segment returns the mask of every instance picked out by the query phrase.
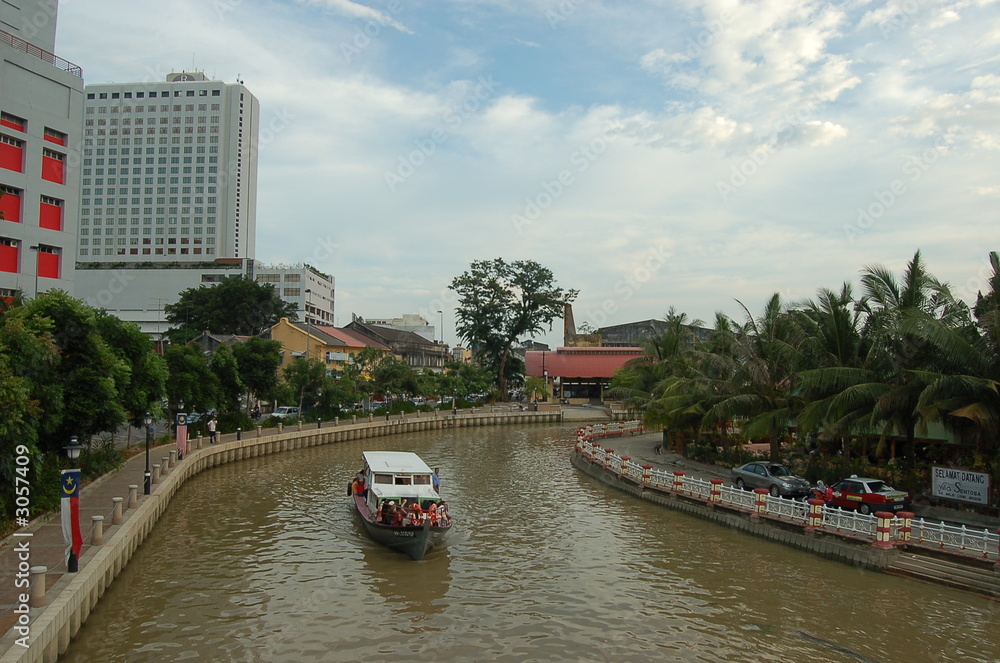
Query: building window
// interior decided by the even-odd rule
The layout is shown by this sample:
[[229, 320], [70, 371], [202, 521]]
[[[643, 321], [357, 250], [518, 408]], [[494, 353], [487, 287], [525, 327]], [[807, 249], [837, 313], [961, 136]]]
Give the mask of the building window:
[[61, 146], [65, 146], [67, 142], [67, 134], [45, 126], [44, 131], [44, 140], [54, 143]]
[[22, 191], [12, 187], [0, 185], [0, 216], [6, 221], [17, 223], [21, 221], [21, 213]]
[[60, 184], [65, 184], [65, 155], [46, 148], [43, 150], [41, 175], [43, 179]]
[[0, 168], [11, 170], [17, 172], [24, 172], [24, 142], [0, 133]]
[[0, 125], [8, 128], [23, 132], [26, 130], [26, 120], [12, 114], [4, 112], [0, 112]]
[[42, 228], [59, 231], [63, 230], [63, 201], [61, 200], [43, 195], [40, 200], [39, 219], [39, 226]]

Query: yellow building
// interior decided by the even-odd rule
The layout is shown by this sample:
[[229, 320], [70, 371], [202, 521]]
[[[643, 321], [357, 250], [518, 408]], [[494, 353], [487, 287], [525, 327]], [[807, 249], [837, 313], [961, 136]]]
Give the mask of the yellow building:
[[345, 329], [290, 321], [285, 317], [270, 329], [271, 339], [281, 342], [283, 350], [282, 368], [300, 357], [308, 357], [326, 365], [328, 372], [341, 372], [355, 362], [357, 355], [367, 347], [389, 351], [388, 347], [376, 341]]

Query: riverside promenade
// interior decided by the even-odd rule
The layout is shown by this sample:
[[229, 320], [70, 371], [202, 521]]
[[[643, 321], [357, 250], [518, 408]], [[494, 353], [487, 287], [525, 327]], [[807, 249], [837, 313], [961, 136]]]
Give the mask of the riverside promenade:
[[365, 417], [342, 421], [292, 425], [281, 429], [259, 429], [220, 436], [214, 445], [205, 438], [192, 438], [186, 458], [178, 461], [174, 442], [150, 449], [150, 462], [154, 481], [150, 495], [142, 494], [146, 461], [144, 451], [129, 459], [121, 469], [103, 476], [81, 488], [80, 523], [84, 543], [77, 573], [68, 573], [64, 561], [65, 547], [59, 512], [43, 515], [0, 542], [0, 663], [56, 662], [111, 582], [127, 564], [186, 479], [213, 466], [268, 454], [350, 440], [448, 428], [561, 422], [560, 410], [522, 411], [506, 407], [487, 407], [457, 412], [417, 413], [389, 418]]

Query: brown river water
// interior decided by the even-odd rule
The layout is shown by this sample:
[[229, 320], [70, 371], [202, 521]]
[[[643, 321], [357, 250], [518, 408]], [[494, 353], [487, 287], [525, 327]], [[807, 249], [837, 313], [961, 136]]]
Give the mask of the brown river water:
[[[99, 603], [61, 660], [73, 662], [243, 661], [247, 662], [364, 661], [464, 662], [585, 661], [625, 663], [643, 661], [880, 662], [1000, 661], [1000, 603], [936, 586], [854, 568], [634, 499], [579, 473], [569, 464], [575, 426], [542, 425], [520, 428], [463, 429], [354, 441], [252, 459], [204, 471], [181, 488], [153, 531]], [[370, 541], [350, 510], [345, 490], [364, 450], [410, 450], [442, 470], [442, 489], [457, 523], [447, 542], [419, 563]]]

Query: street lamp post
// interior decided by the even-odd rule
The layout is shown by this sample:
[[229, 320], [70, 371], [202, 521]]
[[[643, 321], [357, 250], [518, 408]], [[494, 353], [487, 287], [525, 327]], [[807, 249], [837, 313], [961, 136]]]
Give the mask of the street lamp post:
[[144, 495], [151, 495], [150, 447], [153, 433], [152, 426], [153, 418], [148, 409], [143, 417], [143, 422], [145, 429], [145, 460], [144, 483]]
[[444, 338], [443, 317], [443, 310], [439, 310], [436, 312], [438, 312], [440, 316], [441, 336], [441, 341], [443, 345], [444, 343]]
[[[67, 533], [64, 519], [64, 536], [68, 535], [69, 541], [69, 555], [67, 561], [67, 572], [72, 573], [78, 572], [78, 565], [77, 548], [80, 535], [78, 507], [74, 505], [70, 506], [71, 519], [69, 532]], [[80, 471], [77, 467], [63, 472], [75, 474], [75, 479], [67, 479], [71, 485], [71, 490], [67, 491], [67, 485], [62, 486], [64, 497], [68, 495], [70, 500], [79, 499], [79, 477]], [[78, 443], [78, 436], [71, 436], [69, 446], [63, 447], [73, 466], [84, 447]], [[64, 498], [63, 504], [64, 510], [66, 503]]]

